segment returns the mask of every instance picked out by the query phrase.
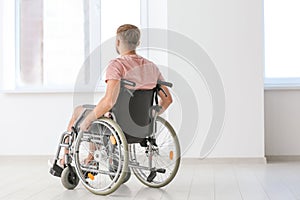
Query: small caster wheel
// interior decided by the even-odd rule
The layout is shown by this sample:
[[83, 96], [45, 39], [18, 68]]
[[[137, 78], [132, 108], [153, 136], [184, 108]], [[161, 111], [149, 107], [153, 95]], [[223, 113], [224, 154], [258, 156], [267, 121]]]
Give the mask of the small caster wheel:
[[77, 175], [74, 167], [72, 167], [72, 172], [69, 167], [66, 167], [63, 171], [61, 175], [61, 180], [62, 184], [65, 188], [69, 190], [73, 190], [79, 183], [79, 179]]

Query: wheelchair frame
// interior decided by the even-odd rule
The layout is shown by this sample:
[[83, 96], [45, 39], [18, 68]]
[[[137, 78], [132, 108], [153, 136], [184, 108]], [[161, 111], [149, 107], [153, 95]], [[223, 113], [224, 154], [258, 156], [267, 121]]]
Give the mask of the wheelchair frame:
[[[95, 107], [92, 105], [84, 105], [84, 110], [74, 124], [71, 132], [64, 132], [61, 136], [53, 165], [49, 172], [54, 176], [61, 177], [62, 184], [68, 189], [74, 189], [78, 184], [80, 178], [86, 188], [95, 194], [106, 195], [115, 191], [121, 184], [126, 182], [130, 177], [130, 168], [139, 180], [144, 184], [150, 187], [154, 187], [156, 188], [165, 186], [174, 178], [178, 170], [180, 163], [180, 147], [178, 139], [174, 130], [170, 124], [165, 120], [157, 115], [161, 108], [158, 104], [157, 96], [158, 91], [162, 90], [164, 94], [166, 94], [159, 85], [173, 86], [169, 83], [160, 81], [157, 85], [157, 89], [155, 98], [156, 104], [151, 109], [150, 113], [155, 113], [152, 117], [153, 121], [152, 126], [152, 132], [150, 136], [144, 139], [146, 143], [142, 145], [141, 143], [127, 144], [127, 141], [123, 132], [116, 122], [116, 118], [112, 112], [112, 119], [102, 117], [92, 123], [95, 124], [101, 124], [104, 126], [112, 127], [111, 129], [113, 133], [118, 135], [119, 139], [120, 152], [123, 146], [123, 157], [119, 159], [118, 170], [120, 171], [118, 176], [115, 172], [106, 171], [97, 169], [98, 166], [93, 166], [83, 170], [81, 166], [78, 162], [80, 140], [85, 136], [88, 136], [89, 132], [83, 132], [79, 130], [79, 125], [89, 111], [90, 111]], [[156, 143], [157, 123], [158, 121], [169, 131], [174, 143], [176, 152], [175, 163], [174, 169], [170, 172], [170, 176], [165, 181], [159, 182], [154, 181], [158, 173], [161, 174], [165, 174], [167, 170], [164, 168], [156, 168], [153, 163], [153, 158], [156, 152], [159, 157], [159, 148]], [[102, 190], [90, 188], [82, 176], [84, 170], [89, 172], [88, 177], [90, 173], [99, 174], [104, 174], [114, 177], [110, 179], [117, 183], [113, 183]], [[140, 145], [145, 151], [146, 156], [148, 157], [147, 166], [140, 164], [136, 153], [136, 145]], [[62, 148], [68, 149], [68, 153], [65, 156], [65, 164], [64, 168], [60, 167], [57, 163], [59, 160], [60, 153]], [[134, 86], [134, 83], [126, 80], [122, 80], [121, 84]], [[171, 151], [170, 153], [170, 157], [173, 161], [173, 151], [171, 156]], [[75, 163], [75, 167], [71, 165], [74, 159]], [[143, 171], [150, 172], [148, 176]], [[94, 174], [90, 175], [94, 178]]]

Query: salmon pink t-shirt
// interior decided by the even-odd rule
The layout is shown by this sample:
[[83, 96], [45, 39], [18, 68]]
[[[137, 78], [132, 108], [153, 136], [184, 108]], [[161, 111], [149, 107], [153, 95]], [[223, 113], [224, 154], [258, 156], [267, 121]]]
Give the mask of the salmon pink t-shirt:
[[125, 79], [136, 83], [135, 89], [151, 89], [155, 87], [158, 79], [164, 81], [164, 79], [157, 66], [152, 62], [146, 59], [141, 56], [134, 54], [128, 55], [121, 56], [111, 61], [110, 62], [106, 70], [106, 74], [105, 83], [109, 80], [118, 80]]

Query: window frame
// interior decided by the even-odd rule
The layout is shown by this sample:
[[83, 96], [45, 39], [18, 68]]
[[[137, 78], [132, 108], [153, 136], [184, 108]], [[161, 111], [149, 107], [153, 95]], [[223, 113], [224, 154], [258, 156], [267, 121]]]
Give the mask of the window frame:
[[300, 77], [298, 78], [266, 78], [265, 76], [264, 82], [264, 86], [265, 90], [300, 90]]

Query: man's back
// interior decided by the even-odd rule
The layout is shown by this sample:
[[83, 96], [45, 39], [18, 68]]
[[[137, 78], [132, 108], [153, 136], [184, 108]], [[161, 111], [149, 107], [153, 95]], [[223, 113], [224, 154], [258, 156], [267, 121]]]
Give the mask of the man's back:
[[108, 66], [106, 73], [106, 81], [111, 79], [115, 80], [119, 80], [124, 79], [132, 81], [136, 83], [135, 89], [151, 89], [155, 87], [158, 80], [164, 80], [164, 79], [156, 65], [152, 62], [136, 54], [131, 54], [127, 55], [123, 55], [111, 61]]

